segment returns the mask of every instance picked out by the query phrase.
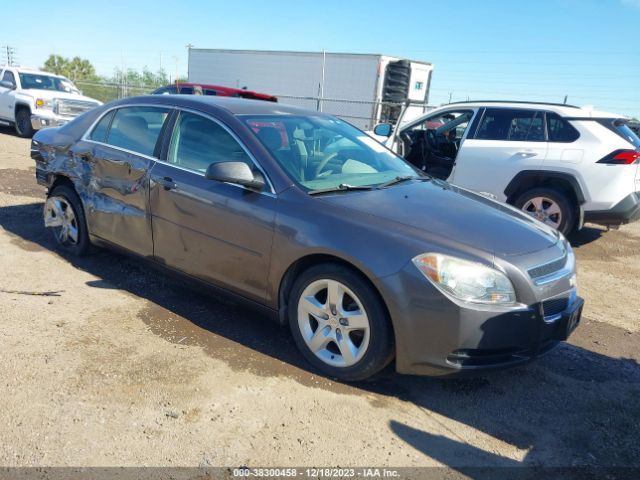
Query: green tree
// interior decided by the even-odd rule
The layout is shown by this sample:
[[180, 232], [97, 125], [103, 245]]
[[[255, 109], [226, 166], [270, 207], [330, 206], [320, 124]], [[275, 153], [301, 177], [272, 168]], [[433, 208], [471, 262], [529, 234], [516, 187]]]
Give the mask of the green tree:
[[77, 57], [70, 59], [57, 55], [51, 54], [44, 63], [43, 68], [45, 71], [65, 76], [74, 81], [89, 80], [96, 80], [97, 78], [94, 66], [88, 60]]

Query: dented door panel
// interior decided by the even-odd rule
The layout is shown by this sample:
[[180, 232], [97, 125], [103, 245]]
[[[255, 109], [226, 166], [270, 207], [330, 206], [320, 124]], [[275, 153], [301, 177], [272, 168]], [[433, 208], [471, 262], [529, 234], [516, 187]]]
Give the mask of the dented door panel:
[[148, 193], [148, 170], [154, 160], [90, 141], [81, 140], [70, 149], [59, 148], [42, 155], [46, 157], [40, 165], [42, 175], [49, 172], [64, 176], [71, 180], [84, 206], [88, 229], [91, 236], [112, 242], [141, 255], [148, 256], [152, 254], [151, 226], [147, 203]]

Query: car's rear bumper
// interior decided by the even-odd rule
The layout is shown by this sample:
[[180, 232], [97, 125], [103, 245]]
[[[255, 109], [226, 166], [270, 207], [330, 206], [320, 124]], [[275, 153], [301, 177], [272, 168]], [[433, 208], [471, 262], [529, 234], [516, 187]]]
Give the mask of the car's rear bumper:
[[525, 363], [549, 351], [561, 341], [566, 340], [580, 320], [584, 300], [575, 295], [575, 289], [558, 296], [565, 303], [551, 316], [545, 316], [542, 303], [526, 307], [497, 310], [470, 305], [462, 306], [453, 302], [436, 290], [432, 294], [424, 279], [418, 285], [406, 271], [382, 280], [385, 284], [385, 296], [393, 321], [396, 340], [396, 368], [399, 373], [436, 376], [457, 376], [481, 371], [511, 367]]
[[640, 192], [635, 192], [626, 197], [609, 210], [593, 211], [584, 211], [584, 221], [604, 225], [620, 225], [636, 221], [640, 219]]

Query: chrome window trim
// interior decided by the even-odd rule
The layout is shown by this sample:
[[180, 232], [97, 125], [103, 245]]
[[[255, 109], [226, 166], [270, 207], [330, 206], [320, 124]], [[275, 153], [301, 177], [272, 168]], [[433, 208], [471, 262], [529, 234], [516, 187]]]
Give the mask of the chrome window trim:
[[[111, 148], [126, 153], [139, 156], [153, 161], [204, 177], [204, 173], [194, 170], [181, 167], [153, 156], [151, 156], [106, 143], [94, 140], [89, 137], [99, 122], [107, 115], [111, 112], [118, 109], [132, 107], [144, 107], [167, 108], [171, 111], [184, 111], [198, 115], [208, 119], [218, 124], [231, 135], [254, 163], [264, 177], [269, 188], [269, 191], [258, 191], [249, 189], [245, 186], [229, 182], [220, 182], [238, 187], [244, 190], [263, 195], [275, 197], [276, 193], [272, 183], [262, 166], [244, 144], [232, 130], [219, 120], [207, 113], [192, 109], [171, 105], [164, 105], [141, 103], [135, 103], [136, 104], [119, 105], [111, 107], [103, 112], [91, 125], [79, 139], [83, 141]], [[148, 169], [150, 173], [153, 167]]]
[[[184, 107], [175, 107], [174, 109], [180, 112], [188, 112], [202, 117], [212, 121], [222, 127], [235, 140], [245, 153], [251, 160], [264, 177], [269, 188], [269, 192], [257, 192], [238, 184], [227, 182], [222, 182], [238, 186], [246, 190], [256, 193], [267, 194], [271, 194], [275, 196], [275, 190], [271, 181], [265, 170], [255, 157], [244, 144], [238, 136], [226, 125], [218, 119], [204, 112]], [[158, 159], [157, 161], [164, 164], [172, 166], [205, 176], [205, 174], [201, 172], [183, 167], [179, 167], [167, 161]]]

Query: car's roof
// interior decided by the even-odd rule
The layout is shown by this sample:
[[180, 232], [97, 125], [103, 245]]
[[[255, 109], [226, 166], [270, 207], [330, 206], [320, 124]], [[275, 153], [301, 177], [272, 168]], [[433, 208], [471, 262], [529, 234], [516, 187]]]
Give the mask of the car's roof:
[[234, 97], [209, 96], [201, 95], [175, 95], [152, 95], [137, 97], [129, 97], [119, 101], [120, 105], [140, 103], [153, 103], [205, 110], [209, 110], [213, 112], [222, 110], [233, 115], [307, 115], [323, 116], [326, 115], [319, 112], [281, 103], [267, 102], [260, 100], [246, 99]]
[[581, 107], [573, 105], [556, 103], [521, 101], [480, 100], [473, 101], [455, 102], [443, 105], [437, 108], [446, 108], [454, 106], [467, 106], [472, 108], [485, 107], [510, 108], [521, 108], [530, 109], [537, 108], [557, 113], [563, 117], [580, 118], [586, 117], [597, 118], [622, 118], [625, 116], [613, 113], [594, 110], [592, 106], [587, 106]]

